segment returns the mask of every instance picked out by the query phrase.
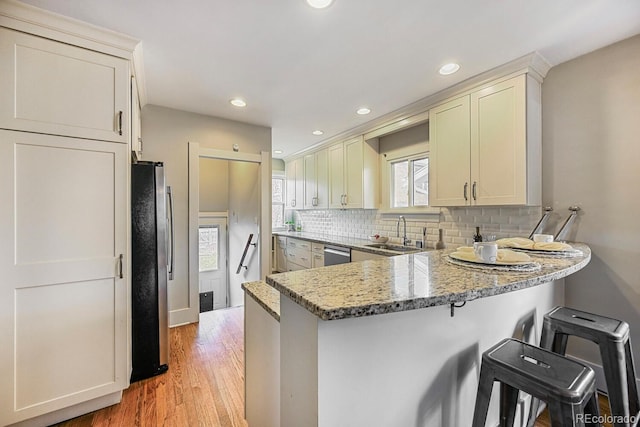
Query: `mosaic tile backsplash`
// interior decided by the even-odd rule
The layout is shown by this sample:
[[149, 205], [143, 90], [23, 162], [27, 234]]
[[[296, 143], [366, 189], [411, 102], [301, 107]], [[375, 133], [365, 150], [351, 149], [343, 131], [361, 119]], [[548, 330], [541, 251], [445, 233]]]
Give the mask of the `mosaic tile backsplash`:
[[[418, 219], [407, 215], [407, 236], [411, 241], [411, 245], [415, 244], [416, 240], [421, 241], [423, 227], [427, 227], [426, 245], [432, 249], [438, 239], [438, 229], [443, 228], [444, 241], [446, 245], [452, 247], [472, 244], [476, 226], [480, 227], [482, 236], [493, 235], [497, 238], [521, 236], [527, 237], [542, 216], [542, 209], [538, 207], [457, 207], [455, 208], [441, 208], [440, 213]], [[288, 220], [292, 220], [306, 232], [322, 235], [348, 237], [365, 239], [374, 234], [389, 237], [390, 242], [401, 243], [401, 238], [396, 237], [396, 228], [399, 215], [382, 213], [377, 210], [307, 210], [301, 211], [289, 210], [284, 214]], [[402, 236], [402, 224], [399, 232]]]

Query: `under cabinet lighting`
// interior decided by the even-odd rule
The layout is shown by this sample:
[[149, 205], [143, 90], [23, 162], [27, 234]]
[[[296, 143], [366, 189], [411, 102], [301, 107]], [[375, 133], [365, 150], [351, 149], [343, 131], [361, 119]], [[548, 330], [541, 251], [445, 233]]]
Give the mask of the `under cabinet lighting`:
[[448, 75], [452, 74], [456, 72], [460, 69], [460, 65], [456, 63], [449, 63], [442, 66], [439, 71], [439, 74], [444, 75]]

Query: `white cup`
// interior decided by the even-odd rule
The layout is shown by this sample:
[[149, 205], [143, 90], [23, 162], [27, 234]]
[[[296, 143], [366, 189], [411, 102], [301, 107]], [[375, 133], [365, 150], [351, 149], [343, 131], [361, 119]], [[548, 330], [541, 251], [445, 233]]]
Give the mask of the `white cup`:
[[474, 242], [474, 251], [477, 258], [484, 262], [489, 263], [496, 263], [498, 247], [496, 242]]
[[533, 237], [533, 241], [536, 242], [544, 242], [549, 243], [554, 241], [554, 236], [549, 234], [534, 234]]

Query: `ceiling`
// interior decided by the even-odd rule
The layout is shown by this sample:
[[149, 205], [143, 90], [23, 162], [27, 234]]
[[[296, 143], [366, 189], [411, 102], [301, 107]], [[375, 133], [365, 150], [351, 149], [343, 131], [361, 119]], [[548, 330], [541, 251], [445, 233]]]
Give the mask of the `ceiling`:
[[[601, 0], [447, 0], [337, 0], [326, 10], [313, 9], [303, 0], [189, 0], [23, 0], [30, 4], [132, 36], [143, 41], [145, 75], [148, 103], [193, 112], [272, 127], [273, 149], [284, 149], [283, 157], [370, 121], [475, 75], [535, 51], [555, 65], [640, 32], [640, 0], [605, 1]], [[438, 75], [440, 65], [456, 61], [462, 66], [458, 73], [448, 76]], [[240, 96], [249, 104], [243, 110], [229, 105], [229, 99]], [[359, 106], [367, 106], [373, 111], [365, 117], [354, 113]], [[316, 128], [325, 131], [323, 136], [311, 135]]]

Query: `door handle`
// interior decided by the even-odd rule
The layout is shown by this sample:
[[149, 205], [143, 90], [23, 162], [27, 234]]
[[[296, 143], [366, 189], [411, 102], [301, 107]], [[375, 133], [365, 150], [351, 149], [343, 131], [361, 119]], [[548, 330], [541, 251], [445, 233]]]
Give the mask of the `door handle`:
[[472, 195], [474, 202], [476, 199], [476, 190], [477, 184], [475, 180], [472, 185]]
[[118, 131], [119, 135], [122, 135], [123, 133], [122, 129], [123, 121], [123, 111], [119, 111], [118, 114]]
[[167, 185], [167, 192], [169, 208], [169, 217], [170, 235], [171, 243], [169, 247], [170, 251], [170, 257], [168, 277], [170, 281], [174, 279], [175, 257], [175, 245], [174, 222], [173, 199], [172, 194], [171, 187]]
[[123, 279], [123, 254], [121, 254], [120, 253], [118, 262], [119, 266], [119, 270], [118, 277], [121, 279]]
[[465, 182], [464, 187], [464, 197], [465, 201], [468, 201], [468, 197], [467, 193], [468, 187], [468, 182]]

